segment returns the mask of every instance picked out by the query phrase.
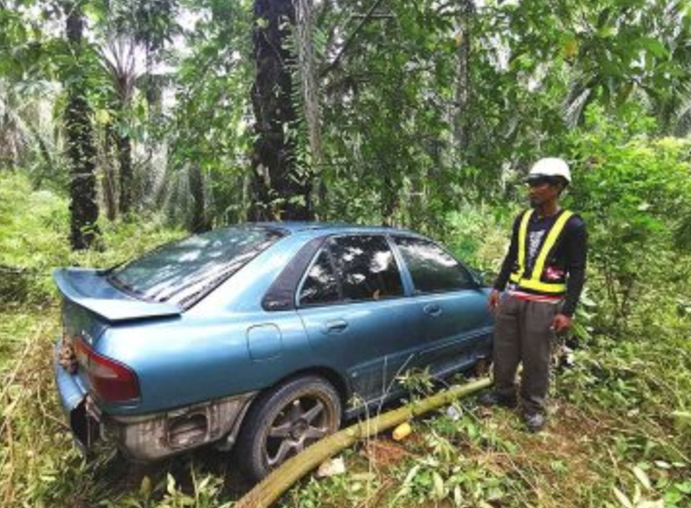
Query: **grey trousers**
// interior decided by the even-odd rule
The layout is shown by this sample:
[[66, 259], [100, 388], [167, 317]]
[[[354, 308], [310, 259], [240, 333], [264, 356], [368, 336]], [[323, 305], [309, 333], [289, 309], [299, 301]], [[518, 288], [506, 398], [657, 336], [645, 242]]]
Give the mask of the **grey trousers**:
[[554, 317], [560, 308], [560, 304], [522, 300], [505, 293], [501, 300], [496, 313], [494, 336], [494, 374], [495, 390], [501, 397], [516, 398], [516, 374], [519, 363], [523, 363], [522, 379], [520, 389], [520, 395], [523, 408], [526, 413], [544, 412], [549, 384], [549, 373], [552, 343], [554, 339], [554, 333], [550, 328]]

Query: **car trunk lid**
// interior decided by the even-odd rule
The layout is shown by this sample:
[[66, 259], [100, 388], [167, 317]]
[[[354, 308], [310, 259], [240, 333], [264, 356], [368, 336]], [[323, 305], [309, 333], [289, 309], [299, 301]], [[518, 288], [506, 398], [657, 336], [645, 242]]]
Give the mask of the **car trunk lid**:
[[53, 271], [53, 277], [64, 299], [63, 318], [66, 332], [87, 332], [92, 338], [84, 337], [90, 344], [102, 330], [102, 326], [109, 324], [128, 321], [180, 316], [181, 310], [176, 306], [171, 304], [145, 301], [134, 297], [114, 287], [108, 280], [104, 271], [75, 268], [66, 268]]

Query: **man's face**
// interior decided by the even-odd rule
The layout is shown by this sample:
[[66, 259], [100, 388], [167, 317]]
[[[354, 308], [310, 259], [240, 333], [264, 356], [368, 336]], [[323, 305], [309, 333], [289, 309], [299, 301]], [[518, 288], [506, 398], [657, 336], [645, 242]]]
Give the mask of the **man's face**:
[[548, 178], [536, 178], [528, 181], [528, 192], [531, 206], [535, 208], [551, 200], [558, 198], [561, 189], [561, 185], [552, 181]]

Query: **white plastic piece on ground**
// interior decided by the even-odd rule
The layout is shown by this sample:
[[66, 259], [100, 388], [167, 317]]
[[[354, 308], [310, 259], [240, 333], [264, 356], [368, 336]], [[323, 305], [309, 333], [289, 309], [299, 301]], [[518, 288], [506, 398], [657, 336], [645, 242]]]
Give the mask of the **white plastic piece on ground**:
[[447, 416], [451, 418], [454, 422], [460, 419], [462, 415], [458, 408], [452, 405], [447, 408], [446, 412]]
[[347, 471], [345, 465], [343, 458], [339, 457], [327, 461], [321, 464], [317, 471], [316, 476], [319, 478], [325, 478], [343, 474]]

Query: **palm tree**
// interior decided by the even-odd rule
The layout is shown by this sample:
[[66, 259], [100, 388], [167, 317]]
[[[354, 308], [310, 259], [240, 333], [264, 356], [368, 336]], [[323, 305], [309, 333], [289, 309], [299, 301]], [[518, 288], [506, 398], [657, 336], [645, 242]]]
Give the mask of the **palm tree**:
[[73, 64], [70, 70], [70, 78], [65, 84], [67, 100], [64, 116], [68, 156], [71, 168], [71, 181], [70, 185], [71, 239], [72, 249], [79, 250], [89, 248], [98, 237], [97, 221], [99, 212], [96, 197], [95, 160], [96, 152], [93, 139], [93, 130], [90, 122], [91, 108], [87, 100], [83, 72], [80, 62], [80, 57], [83, 51], [82, 45], [84, 21], [78, 5], [67, 3], [65, 7], [66, 15], [66, 36], [73, 58]]
[[314, 216], [311, 203], [312, 174], [310, 169], [303, 174], [298, 171], [295, 154], [296, 144], [294, 138], [287, 135], [287, 131], [296, 124], [297, 116], [292, 99], [294, 86], [289, 66], [294, 58], [287, 46], [290, 26], [295, 26], [296, 16], [293, 0], [256, 0], [254, 6], [255, 23], [253, 35], [256, 72], [251, 94], [255, 119], [256, 140], [252, 154], [252, 184], [254, 200], [250, 215], [252, 220], [283, 219], [309, 220]]
[[27, 150], [30, 136], [29, 130], [21, 116], [21, 103], [13, 88], [3, 81], [0, 81], [0, 168], [17, 166]]
[[122, 215], [127, 216], [132, 206], [133, 180], [132, 140], [128, 130], [130, 126], [126, 117], [131, 106], [135, 91], [135, 84], [138, 77], [136, 53], [137, 47], [134, 41], [123, 36], [118, 36], [107, 42], [100, 52], [102, 64], [111, 80], [114, 94], [111, 107], [115, 114], [116, 124], [114, 128], [108, 129], [110, 135], [114, 139], [118, 163], [120, 192], [119, 197], [119, 210]]

